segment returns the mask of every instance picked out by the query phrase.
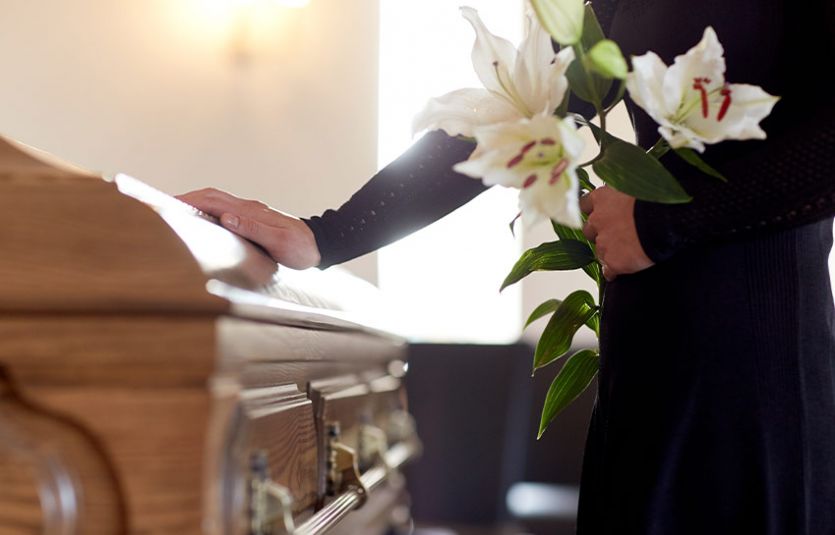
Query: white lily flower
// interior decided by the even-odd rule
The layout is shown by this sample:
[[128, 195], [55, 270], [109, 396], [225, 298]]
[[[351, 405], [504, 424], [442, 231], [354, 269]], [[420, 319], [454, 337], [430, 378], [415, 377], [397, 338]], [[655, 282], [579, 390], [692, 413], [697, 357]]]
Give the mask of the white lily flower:
[[518, 50], [508, 41], [489, 32], [474, 8], [461, 7], [462, 14], [472, 25], [476, 33], [476, 39], [472, 52], [473, 66], [484, 87], [461, 89], [430, 100], [424, 110], [416, 116], [412, 126], [414, 132], [430, 129], [442, 129], [452, 136], [461, 135], [473, 138], [475, 129], [480, 126], [531, 117], [542, 112], [552, 113], [562, 102], [568, 87], [565, 72], [574, 57], [573, 50], [567, 47], [558, 54], [553, 53], [550, 37], [534, 16], [528, 16], [525, 36]]
[[582, 225], [579, 204], [579, 184], [576, 172], [577, 164], [583, 152], [584, 142], [571, 118], [560, 119], [548, 113], [542, 113], [529, 118], [523, 118], [516, 121], [483, 126], [474, 130], [478, 148], [467, 161], [456, 164], [453, 170], [475, 178], [482, 178], [486, 185], [501, 185], [520, 189], [519, 203], [524, 225], [529, 226], [547, 217], [567, 226], [579, 229]]
[[673, 148], [688, 147], [703, 152], [706, 144], [712, 144], [728, 139], [766, 139], [766, 132], [758, 125], [770, 112], [779, 98], [768, 94], [758, 86], [743, 84], [730, 84], [725, 81], [725, 68], [724, 50], [712, 28], [707, 26], [701, 41], [685, 54], [676, 57], [673, 65], [668, 68], [658, 56], [651, 52], [631, 58], [634, 71], [628, 75], [626, 85], [633, 101], [647, 112], [659, 125], [659, 132]]

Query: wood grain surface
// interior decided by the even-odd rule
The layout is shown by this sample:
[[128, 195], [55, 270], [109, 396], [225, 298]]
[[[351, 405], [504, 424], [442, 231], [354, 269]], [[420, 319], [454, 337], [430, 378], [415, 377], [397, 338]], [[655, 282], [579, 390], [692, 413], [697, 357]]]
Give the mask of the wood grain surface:
[[[237, 284], [250, 294], [274, 273], [275, 263], [252, 246], [159, 193], [147, 193], [161, 202], [145, 204], [122, 193], [113, 183], [0, 138], [0, 306], [0, 535], [45, 533], [118, 534], [244, 534], [249, 532], [249, 493], [253, 457], [264, 454], [270, 479], [290, 490], [297, 519], [308, 518], [323, 501], [326, 447], [323, 431], [328, 421], [343, 424], [343, 442], [357, 446], [360, 425], [374, 423], [384, 427], [389, 413], [405, 407], [400, 381], [387, 375], [389, 361], [405, 358], [405, 343], [399, 338], [345, 322], [329, 323], [327, 311], [321, 310], [313, 324], [282, 323], [281, 302], [273, 298], [263, 304], [277, 313], [260, 313], [250, 298], [246, 317], [233, 317], [240, 299], [209, 291], [212, 283]], [[402, 488], [387, 486], [368, 501], [374, 506], [350, 513], [345, 525], [356, 533], [379, 533], [389, 522], [390, 510], [405, 501]], [[226, 247], [212, 246], [219, 237]]]

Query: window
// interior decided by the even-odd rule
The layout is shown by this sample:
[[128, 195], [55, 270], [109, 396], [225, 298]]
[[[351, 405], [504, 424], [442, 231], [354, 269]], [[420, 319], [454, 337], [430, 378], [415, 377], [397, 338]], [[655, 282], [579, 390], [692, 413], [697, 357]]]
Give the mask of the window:
[[[510, 342], [518, 339], [522, 318], [520, 289], [512, 287], [499, 294], [499, 285], [520, 253], [520, 242], [509, 233], [508, 225], [517, 212], [516, 191], [494, 187], [466, 206], [435, 224], [379, 252], [379, 284], [388, 298], [396, 302], [402, 324], [393, 328], [417, 340], [430, 341]], [[412, 143], [411, 121], [429, 98], [463, 87], [481, 87], [469, 60], [475, 33], [460, 15], [457, 4], [448, 0], [423, 0], [417, 3], [398, 0], [380, 0], [379, 164], [383, 167]], [[521, 37], [523, 8], [520, 0], [491, 1], [473, 0], [468, 4], [477, 9], [492, 32], [518, 43]]]

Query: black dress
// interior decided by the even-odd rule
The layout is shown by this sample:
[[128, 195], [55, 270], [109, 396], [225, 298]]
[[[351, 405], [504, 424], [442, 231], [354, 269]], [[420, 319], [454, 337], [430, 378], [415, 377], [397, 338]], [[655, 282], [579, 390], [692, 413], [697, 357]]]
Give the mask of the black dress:
[[[603, 307], [599, 388], [587, 442], [581, 488], [578, 534], [702, 534], [835, 535], [835, 318], [827, 265], [835, 211], [835, 99], [826, 79], [835, 53], [833, 3], [825, 0], [790, 2], [783, 0], [603, 0], [594, 4], [602, 22], [628, 55], [656, 51], [667, 64], [699, 41], [706, 25], [713, 26], [725, 48], [729, 81], [755, 84], [784, 97], [764, 124], [768, 141], [728, 142], [707, 149], [706, 159], [729, 179], [727, 185], [695, 172], [670, 154], [662, 160], [694, 197], [693, 203], [675, 206], [636, 202], [635, 218], [642, 246], [657, 265], [637, 274], [620, 277], [607, 287]], [[325, 267], [369, 252], [445, 215], [484, 190], [477, 181], [451, 172], [451, 165], [468, 157], [473, 145], [433, 131], [376, 176], [339, 209], [307, 221], [316, 236]], [[656, 125], [641, 110], [628, 103], [641, 145], [647, 147], [657, 141]], [[807, 70], [809, 60], [818, 61], [819, 71]]]

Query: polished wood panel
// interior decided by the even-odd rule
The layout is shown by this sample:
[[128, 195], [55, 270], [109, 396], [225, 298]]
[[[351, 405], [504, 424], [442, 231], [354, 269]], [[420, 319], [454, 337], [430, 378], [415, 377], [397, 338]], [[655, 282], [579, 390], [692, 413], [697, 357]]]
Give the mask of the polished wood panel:
[[150, 208], [119, 193], [115, 185], [91, 174], [41, 161], [0, 137], [0, 212], [5, 216], [0, 231], [3, 252], [0, 259], [0, 310], [12, 311], [101, 310], [224, 310], [227, 304], [205, 292], [205, 276], [194, 262], [174, 262], [170, 259], [190, 257], [185, 245]]
[[126, 532], [126, 514], [119, 482], [101, 443], [79, 422], [20, 396], [4, 372], [0, 371], [0, 491], [0, 534], [33, 533], [79, 533], [108, 534]]
[[[405, 408], [404, 392], [391, 364], [405, 359], [405, 341], [357, 321], [348, 311], [326, 309], [336, 303], [317, 293], [316, 281], [306, 290], [284, 280], [275, 263], [254, 246], [184, 204], [129, 177], [117, 176], [112, 182], [52, 160], [0, 137], [0, 209], [6, 222], [0, 229], [0, 436], [0, 535], [39, 533], [144, 534], [250, 534], [254, 480], [270, 482], [272, 509], [277, 495], [290, 496], [294, 521], [315, 524], [329, 513], [324, 510], [329, 443], [324, 434], [327, 422], [344, 425], [340, 439], [359, 448], [364, 425], [385, 428], [392, 414]], [[362, 510], [352, 510], [359, 498], [327, 521], [348, 533], [384, 533], [393, 509], [407, 503], [401, 481], [380, 462], [366, 473], [374, 489]], [[342, 288], [336, 278], [324, 288]]]
[[118, 385], [125, 388], [140, 387], [170, 387], [177, 386], [204, 387], [215, 366], [215, 320], [212, 316], [191, 315], [177, 316], [157, 315], [47, 314], [30, 314], [0, 315], [0, 354], [9, 369], [13, 369], [16, 380], [23, 384], [52, 385]]

